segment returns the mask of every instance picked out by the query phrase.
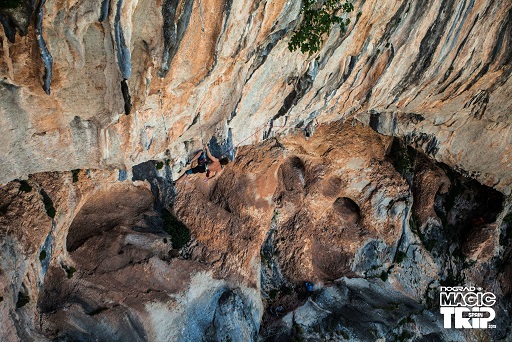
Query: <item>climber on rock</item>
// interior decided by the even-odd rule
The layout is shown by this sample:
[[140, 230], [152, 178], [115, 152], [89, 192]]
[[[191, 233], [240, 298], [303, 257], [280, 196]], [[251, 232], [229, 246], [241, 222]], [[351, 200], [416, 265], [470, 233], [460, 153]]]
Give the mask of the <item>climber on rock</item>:
[[307, 282], [306, 280], [305, 285], [307, 292], [312, 292], [314, 289], [314, 284], [308, 281]]
[[208, 145], [205, 145], [206, 155], [205, 157], [204, 151], [200, 151], [194, 156], [190, 162], [191, 163], [196, 160], [198, 165], [186, 171], [186, 175], [197, 173], [206, 173], [207, 179], [211, 179], [218, 175], [222, 171], [223, 167], [229, 163], [229, 159], [225, 157], [221, 158], [220, 160], [212, 155], [209, 149]]

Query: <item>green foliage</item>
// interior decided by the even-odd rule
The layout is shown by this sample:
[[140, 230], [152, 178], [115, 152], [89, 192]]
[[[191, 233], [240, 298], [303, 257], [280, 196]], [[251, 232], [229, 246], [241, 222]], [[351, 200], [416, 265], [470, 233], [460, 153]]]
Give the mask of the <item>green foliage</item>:
[[305, 341], [304, 340], [304, 336], [303, 338], [304, 332], [304, 331], [301, 326], [301, 325], [294, 321], [293, 320], [292, 329], [292, 341], [297, 342]]
[[20, 5], [22, 1], [20, 0], [1, 0], [0, 3], [0, 9], [9, 9], [16, 8]]
[[269, 291], [269, 298], [273, 300], [274, 299], [275, 299], [278, 293], [278, 290], [277, 289], [273, 289]]
[[380, 277], [380, 279], [384, 282], [386, 282], [388, 278], [388, 273], [386, 271], [382, 271], [379, 277]]
[[159, 170], [163, 168], [164, 164], [164, 162], [160, 161], [156, 163], [156, 169]]
[[288, 47], [290, 51], [294, 51], [300, 48], [301, 52], [312, 54], [320, 50], [323, 41], [324, 35], [329, 35], [331, 29], [335, 24], [339, 24], [342, 31], [345, 31], [345, 26], [351, 23], [349, 19], [344, 20], [339, 14], [352, 12], [354, 8], [353, 4], [345, 0], [345, 2], [342, 0], [304, 0], [301, 12], [303, 15], [303, 19], [300, 25], [294, 32], [290, 40]]
[[405, 253], [402, 251], [397, 251], [395, 258], [396, 263], [400, 263], [403, 262], [403, 261], [406, 257], [406, 253]]
[[186, 245], [190, 240], [190, 232], [188, 228], [184, 224], [171, 214], [168, 210], [164, 209], [163, 212], [164, 225], [164, 229], [171, 237], [172, 245], [174, 249], [180, 249]]
[[16, 304], [16, 308], [20, 308], [24, 306], [30, 302], [30, 298], [28, 295], [21, 292], [19, 292], [18, 296], [18, 300]]
[[72, 278], [74, 274], [77, 270], [73, 266], [69, 266], [63, 265], [62, 266], [65, 271], [67, 275], [67, 278], [70, 279]]
[[279, 216], [279, 212], [277, 208], [274, 208], [272, 220], [275, 223], [276, 222]]
[[400, 335], [396, 337], [396, 341], [409, 341], [415, 336], [411, 332], [404, 330]]
[[[393, 155], [393, 164], [398, 172], [407, 179], [411, 179], [413, 178], [416, 161], [417, 156], [417, 152], [414, 148], [409, 147], [402, 141], [398, 141], [394, 147], [395, 149]], [[380, 53], [379, 48], [376, 53]]]
[[270, 267], [270, 264], [271, 260], [269, 260], [269, 256], [268, 258], [264, 252], [260, 252], [260, 257], [263, 264], [264, 262], [265, 267]]
[[285, 296], [289, 296], [293, 294], [294, 291], [293, 288], [291, 288], [285, 285], [283, 285], [278, 289], [274, 289], [270, 290], [268, 294], [270, 299], [273, 300], [277, 298], [281, 298]]
[[406, 317], [405, 317], [399, 321], [398, 325], [400, 325], [398, 326], [404, 325], [408, 323], [415, 323], [414, 319], [410, 315]]
[[46, 259], [47, 258], [47, 254], [45, 250], [43, 250], [45, 249], [41, 250], [39, 257], [39, 260], [42, 261]]
[[435, 240], [431, 239], [428, 239], [423, 241], [422, 240], [423, 244], [427, 250], [427, 251], [431, 252], [433, 251], [436, 244]]
[[512, 225], [512, 212], [510, 212], [503, 218], [503, 222], [507, 224], [508, 225]]

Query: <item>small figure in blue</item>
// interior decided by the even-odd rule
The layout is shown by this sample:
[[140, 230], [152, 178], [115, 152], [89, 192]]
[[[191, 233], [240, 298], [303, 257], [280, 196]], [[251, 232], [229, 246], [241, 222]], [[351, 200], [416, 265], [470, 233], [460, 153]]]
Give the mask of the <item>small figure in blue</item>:
[[312, 292], [314, 288], [314, 284], [310, 282], [306, 281], [308, 282], [305, 282], [305, 286], [307, 291], [310, 292]]

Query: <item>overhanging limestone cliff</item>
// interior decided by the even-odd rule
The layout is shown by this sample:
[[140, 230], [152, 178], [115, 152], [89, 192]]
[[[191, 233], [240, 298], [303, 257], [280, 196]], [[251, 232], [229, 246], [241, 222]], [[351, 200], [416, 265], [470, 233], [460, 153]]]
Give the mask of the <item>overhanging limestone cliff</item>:
[[[306, 126], [313, 118], [321, 122], [352, 118], [374, 126], [381, 133], [407, 137], [418, 147], [436, 152], [432, 156], [508, 194], [512, 178], [509, 165], [511, 161], [512, 57], [511, 19], [512, 4], [489, 1], [356, 1], [352, 21], [345, 34], [335, 27], [321, 52], [311, 57], [287, 51], [291, 30], [298, 24], [300, 1], [180, 1], [170, 12], [168, 2], [135, 0], [64, 2], [49, 0], [43, 3], [42, 36], [53, 58], [52, 93], [46, 96], [40, 81], [44, 70], [33, 26], [13, 43], [3, 38], [0, 60], [1, 88], [0, 127], [3, 143], [0, 148], [0, 183], [35, 172], [84, 168], [128, 168], [135, 164], [167, 154], [173, 159], [173, 170], [179, 170], [189, 151], [200, 145], [199, 124], [193, 120], [200, 113], [205, 136], [225, 139], [230, 127], [235, 143], [243, 140], [264, 124]], [[264, 137], [262, 132], [244, 143], [254, 142]], [[429, 136], [428, 140], [417, 141], [417, 136]], [[88, 123], [77, 130], [75, 122]], [[127, 91], [120, 86], [127, 77]], [[125, 104], [126, 95], [131, 96], [131, 103]], [[134, 105], [129, 112], [126, 105]]]

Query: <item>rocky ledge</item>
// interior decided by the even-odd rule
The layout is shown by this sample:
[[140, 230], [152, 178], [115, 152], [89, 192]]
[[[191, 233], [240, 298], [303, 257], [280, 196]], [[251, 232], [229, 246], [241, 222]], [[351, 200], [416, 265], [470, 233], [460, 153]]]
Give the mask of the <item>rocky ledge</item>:
[[[339, 340], [479, 340], [483, 338], [507, 340], [511, 327], [510, 309], [512, 258], [510, 203], [503, 194], [430, 159], [427, 155], [407, 146], [406, 141], [384, 136], [358, 123], [319, 125], [312, 137], [304, 130], [269, 138], [258, 145], [239, 148], [235, 161], [227, 166], [221, 175], [205, 183], [202, 175], [191, 175], [174, 182], [167, 160], [157, 160], [138, 165], [127, 171], [75, 170], [71, 172], [33, 174], [27, 181], [12, 181], [1, 189], [0, 204], [2, 302], [2, 339], [10, 340], [94, 341], [98, 340], [171, 341]], [[496, 329], [476, 330], [444, 329], [439, 307], [439, 286], [476, 285], [496, 294]], [[314, 284], [312, 292], [306, 289], [306, 282]]]
[[[335, 25], [320, 51], [311, 55], [288, 51], [289, 38], [301, 21], [301, 1], [165, 0], [11, 0], [0, 7], [0, 254], [0, 339], [8, 341], [122, 341], [379, 340], [508, 340], [511, 334], [512, 182], [512, 3], [488, 0], [398, 1], [356, 1], [345, 30]], [[497, 295], [495, 329], [444, 329], [438, 301], [439, 286], [475, 285]], [[219, 176], [207, 182], [199, 175], [179, 179], [191, 155], [207, 143], [215, 155], [226, 155], [233, 161]]]

